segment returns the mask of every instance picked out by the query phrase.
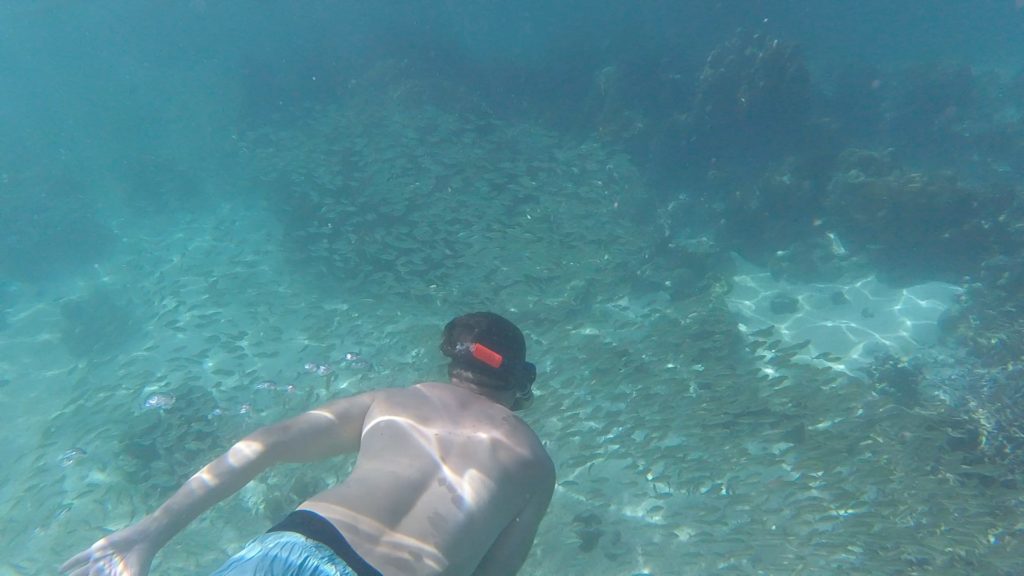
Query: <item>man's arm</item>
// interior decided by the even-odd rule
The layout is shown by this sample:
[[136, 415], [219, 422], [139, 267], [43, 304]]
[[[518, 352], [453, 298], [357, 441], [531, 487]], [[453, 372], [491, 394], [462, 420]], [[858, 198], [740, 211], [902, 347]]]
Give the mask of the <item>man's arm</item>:
[[538, 472], [538, 477], [535, 481], [536, 490], [529, 501], [517, 517], [504, 528], [480, 562], [472, 576], [509, 576], [517, 573], [525, 561], [532, 546], [538, 527], [546, 512], [552, 496], [555, 480], [554, 464], [546, 457]]
[[314, 461], [358, 450], [364, 418], [376, 393], [371, 392], [337, 400], [287, 420], [258, 429], [235, 444], [229, 450], [195, 474], [155, 512], [148, 517], [156, 528], [161, 547], [194, 519], [217, 503], [238, 491], [264, 470], [278, 463]]
[[364, 418], [375, 397], [376, 391], [338, 400], [279, 423], [258, 429], [235, 444], [226, 452], [202, 468], [159, 508], [136, 524], [97, 542], [89, 549], [77, 555], [62, 566], [62, 571], [80, 570], [95, 563], [114, 568], [109, 573], [124, 574], [145, 574], [152, 558], [169, 540], [202, 513], [248, 484], [256, 475], [277, 463], [312, 461], [358, 450]]

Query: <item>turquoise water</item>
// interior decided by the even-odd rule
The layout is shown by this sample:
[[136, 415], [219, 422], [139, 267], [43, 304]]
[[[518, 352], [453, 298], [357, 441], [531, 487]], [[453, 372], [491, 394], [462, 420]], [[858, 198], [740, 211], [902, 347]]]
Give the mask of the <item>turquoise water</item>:
[[[0, 447], [0, 572], [48, 574], [65, 558], [152, 510], [191, 473], [248, 431], [339, 395], [444, 376], [439, 329], [454, 315], [483, 308], [505, 313], [524, 329], [539, 375], [535, 405], [525, 415], [557, 462], [558, 488], [523, 574], [1014, 574], [1024, 569], [1024, 496], [1013, 408], [1019, 389], [1020, 326], [1009, 282], [990, 281], [991, 270], [1013, 270], [1020, 221], [1020, 116], [1013, 103], [1021, 16], [1009, 1], [986, 14], [952, 5], [919, 10], [762, 9], [738, 1], [704, 9], [566, 3], [498, 9], [385, 5], [238, 6], [197, 1], [152, 8], [104, 4], [1, 6], [0, 67], [8, 90], [1, 96], [0, 247]], [[801, 44], [812, 87], [811, 120], [778, 105], [755, 123], [704, 124], [682, 113], [694, 102], [728, 103], [703, 62], [744, 27], [761, 26], [763, 33]], [[158, 555], [152, 573], [207, 573], [305, 497], [343, 478], [351, 462], [343, 460], [272, 470], [195, 522]], [[912, 203], [923, 195], [974, 216], [958, 199], [970, 195], [992, 236]], [[884, 98], [852, 92], [838, 105], [842, 71], [873, 67]], [[933, 116], [911, 113], [966, 82], [973, 97], [944, 99]], [[927, 247], [928, 232], [949, 225], [954, 242]], [[729, 133], [762, 138], [738, 155]], [[996, 322], [970, 306], [1006, 307]], [[833, 126], [825, 139], [793, 125]], [[679, 144], [690, 133], [701, 150]]]

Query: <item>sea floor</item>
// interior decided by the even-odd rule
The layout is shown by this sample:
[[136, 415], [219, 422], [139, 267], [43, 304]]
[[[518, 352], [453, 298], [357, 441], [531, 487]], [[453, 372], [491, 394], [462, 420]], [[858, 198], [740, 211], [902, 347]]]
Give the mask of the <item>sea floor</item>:
[[[532, 359], [539, 365], [536, 406], [524, 414], [551, 452], [558, 470], [558, 489], [523, 574], [1012, 574], [1024, 570], [1024, 488], [1012, 472], [974, 452], [979, 423], [943, 399], [941, 390], [926, 390], [912, 401], [890, 393], [880, 383], [798, 357], [764, 324], [740, 329], [751, 322], [736, 305], [743, 296], [718, 286], [687, 297], [635, 284], [631, 272], [639, 259], [630, 244], [594, 245], [589, 234], [629, 237], [628, 221], [555, 220], [572, 203], [539, 195], [540, 209], [527, 215], [542, 227], [529, 246], [548, 246], [523, 262], [511, 258], [492, 276], [503, 280], [533, 273], [549, 281], [536, 280], [499, 291], [482, 278], [466, 278], [468, 286], [429, 284], [408, 297], [384, 274], [379, 291], [341, 280], [333, 284], [298, 257], [274, 205], [242, 190], [217, 196], [232, 199], [164, 223], [123, 222], [115, 254], [74, 279], [41, 287], [20, 286], [0, 333], [0, 573], [42, 574], [112, 530], [125, 526], [159, 504], [188, 475], [248, 431], [327, 399], [380, 386], [399, 386], [444, 376], [437, 348], [441, 328], [454, 315], [485, 306], [510, 315], [527, 333]], [[350, 461], [288, 467], [267, 474], [204, 516], [158, 554], [153, 574], [207, 573], [301, 499], [344, 476]], [[459, 256], [466, 265], [495, 262], [490, 251], [474, 249]], [[598, 162], [597, 171], [612, 172], [612, 164]], [[601, 210], [619, 208], [611, 196]]]

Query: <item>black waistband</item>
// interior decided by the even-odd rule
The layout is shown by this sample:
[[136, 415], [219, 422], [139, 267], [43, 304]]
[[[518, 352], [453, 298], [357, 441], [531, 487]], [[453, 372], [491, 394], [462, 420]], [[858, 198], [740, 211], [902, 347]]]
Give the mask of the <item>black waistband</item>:
[[300, 509], [292, 512], [283, 520], [271, 528], [267, 532], [280, 532], [287, 531], [297, 533], [328, 546], [341, 559], [359, 576], [382, 576], [380, 572], [367, 563], [351, 546], [337, 528], [327, 520], [313, 511]]

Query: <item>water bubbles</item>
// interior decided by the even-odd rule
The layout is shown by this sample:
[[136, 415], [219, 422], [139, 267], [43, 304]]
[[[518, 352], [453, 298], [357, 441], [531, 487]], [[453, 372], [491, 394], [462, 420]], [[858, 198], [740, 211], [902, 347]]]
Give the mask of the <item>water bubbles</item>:
[[276, 390], [278, 386], [274, 381], [269, 380], [265, 380], [257, 384], [255, 387], [258, 390]]
[[143, 408], [147, 410], [152, 409], [156, 409], [162, 411], [166, 410], [172, 407], [175, 402], [175, 395], [168, 393], [156, 393], [147, 397], [143, 404]]

